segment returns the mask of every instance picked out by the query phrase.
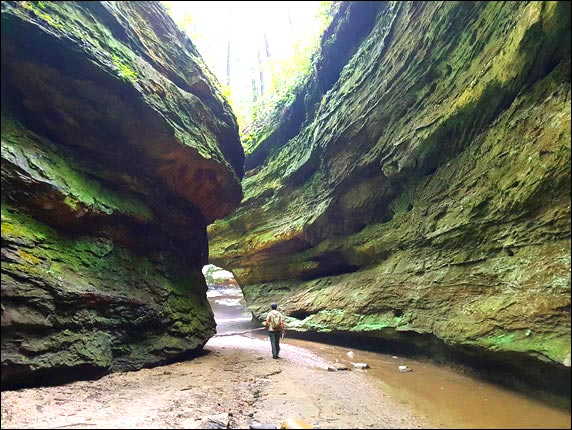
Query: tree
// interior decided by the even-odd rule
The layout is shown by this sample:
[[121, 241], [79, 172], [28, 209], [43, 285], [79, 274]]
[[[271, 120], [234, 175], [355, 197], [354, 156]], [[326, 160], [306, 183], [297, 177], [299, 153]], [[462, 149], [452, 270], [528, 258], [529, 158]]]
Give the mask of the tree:
[[264, 80], [263, 63], [261, 58], [260, 47], [259, 45], [257, 50], [258, 62], [259, 77], [260, 87], [260, 97], [264, 96]]
[[227, 45], [227, 66], [226, 70], [227, 70], [226, 74], [227, 80], [226, 78], [226, 83], [227, 87], [230, 87], [231, 83], [231, 42], [232, 41], [228, 40]]
[[263, 35], [265, 46], [266, 56], [268, 59], [271, 55], [270, 47], [268, 39], [266, 32], [264, 32]]
[[[175, 21], [190, 37], [208, 66], [218, 78], [221, 84], [223, 94], [230, 104], [236, 116], [243, 139], [245, 130], [254, 130], [258, 127], [248, 127], [255, 122], [263, 122], [277, 106], [286, 104], [293, 95], [292, 89], [307, 77], [311, 68], [311, 56], [317, 47], [321, 33], [331, 18], [330, 9], [331, 2], [320, 2], [315, 19], [316, 25], [302, 26], [302, 16], [298, 14], [297, 9], [291, 9], [281, 13], [278, 18], [268, 15], [269, 20], [248, 21], [252, 14], [250, 8], [228, 7], [222, 11], [220, 7], [213, 6], [210, 13], [204, 2], [162, 2], [169, 10]], [[294, 43], [291, 58], [286, 58], [280, 51], [284, 45], [281, 40], [273, 23], [283, 24], [290, 40]], [[265, 27], [256, 30], [255, 23], [266, 23]], [[244, 27], [249, 25], [248, 32]]]
[[252, 77], [252, 81], [251, 79], [252, 85], [252, 103], [255, 105], [258, 99], [258, 90], [255, 77]]

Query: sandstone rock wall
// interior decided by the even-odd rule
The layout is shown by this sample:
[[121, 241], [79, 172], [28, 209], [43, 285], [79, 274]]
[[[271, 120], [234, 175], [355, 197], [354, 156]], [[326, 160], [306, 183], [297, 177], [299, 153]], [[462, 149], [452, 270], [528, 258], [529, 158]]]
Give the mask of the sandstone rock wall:
[[[298, 115], [298, 131], [285, 139], [276, 134], [264, 155], [245, 163], [254, 168], [243, 181], [245, 197], [238, 211], [209, 227], [212, 263], [233, 271], [255, 316], [261, 317], [276, 300], [289, 316], [289, 327], [304, 331], [366, 334], [379, 342], [409, 335], [426, 335], [446, 345], [490, 357], [501, 357], [523, 373], [546, 367], [570, 375], [570, 3], [560, 2], [380, 2], [373, 26], [353, 50], [352, 43], [345, 45], [351, 54], [332, 86], [323, 85], [319, 72], [299, 93], [313, 93], [314, 107]], [[346, 6], [334, 20], [322, 41], [322, 53], [338, 40], [334, 28], [364, 24], [353, 20]]]
[[206, 298], [206, 286], [201, 271], [208, 258], [206, 227], [212, 220], [229, 214], [240, 201], [244, 157], [234, 116], [218, 90], [218, 86], [190, 40], [179, 31], [158, 2], [22, 2], [2, 2], [2, 387], [53, 382], [157, 364], [202, 347], [215, 331], [213, 315]]

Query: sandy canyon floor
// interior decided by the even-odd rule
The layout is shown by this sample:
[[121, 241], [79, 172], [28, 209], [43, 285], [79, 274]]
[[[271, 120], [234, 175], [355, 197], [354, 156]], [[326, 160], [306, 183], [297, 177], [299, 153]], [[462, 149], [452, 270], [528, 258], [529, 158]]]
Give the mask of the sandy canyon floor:
[[111, 374], [94, 381], [80, 381], [59, 386], [6, 391], [2, 393], [2, 428], [226, 428], [246, 428], [258, 424], [268, 428], [279, 427], [285, 419], [300, 419], [315, 428], [415, 428], [432, 427], [385, 392], [379, 384], [360, 371], [327, 371], [329, 362], [308, 350], [291, 345], [282, 344], [281, 359], [272, 360], [269, 341], [238, 335], [213, 337], [205, 346], [205, 354], [191, 360], [139, 371]]

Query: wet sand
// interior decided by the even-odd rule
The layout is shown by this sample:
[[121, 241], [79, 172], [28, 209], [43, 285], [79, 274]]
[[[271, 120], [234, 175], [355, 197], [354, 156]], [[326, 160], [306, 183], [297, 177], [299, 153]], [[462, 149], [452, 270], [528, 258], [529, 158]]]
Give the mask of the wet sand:
[[[332, 362], [338, 361], [352, 369], [352, 362], [367, 362], [371, 367], [365, 371], [370, 381], [380, 384], [384, 393], [398, 402], [411, 408], [416, 416], [429, 423], [434, 428], [549, 428], [560, 429], [571, 428], [571, 410], [562, 409], [502, 386], [471, 376], [450, 368], [406, 357], [359, 350], [304, 340], [292, 339], [287, 336], [283, 343], [307, 349]], [[250, 325], [250, 318], [245, 309], [244, 299], [239, 288], [229, 287], [225, 289], [215, 288], [211, 289], [211, 304], [219, 322], [218, 332], [222, 333], [235, 330], [247, 330]], [[263, 340], [267, 340], [261, 332], [257, 331], [247, 335]], [[401, 365], [407, 365], [413, 372], [400, 373], [397, 367]], [[346, 354], [350, 351], [354, 354], [351, 358]]]
[[[571, 427], [571, 411], [555, 407], [502, 386], [479, 379], [449, 368], [401, 356], [395, 356], [295, 339], [286, 339], [285, 342], [308, 349], [331, 361], [337, 360], [350, 366], [350, 362], [366, 362], [372, 367], [365, 371], [369, 377], [381, 382], [384, 392], [403, 404], [412, 408], [419, 417], [432, 423], [433, 428], [516, 428], [529, 429], [540, 428], [563, 429]], [[400, 364], [409, 367], [413, 371], [402, 374], [398, 371]], [[351, 360], [346, 354], [351, 350], [353, 354]]]
[[272, 360], [270, 352], [270, 343], [266, 340], [233, 335], [216, 337], [207, 342], [205, 355], [192, 360], [154, 368], [109, 375], [95, 381], [82, 381], [55, 387], [44, 387], [2, 392], [2, 428], [205, 428], [212, 421], [230, 425], [230, 428], [248, 428], [252, 423], [269, 424], [279, 427], [282, 421], [289, 418], [299, 418], [317, 428], [428, 428], [432, 425], [416, 417], [412, 410], [387, 395], [377, 381], [358, 371], [327, 372], [328, 362], [316, 354], [293, 345], [283, 345], [280, 360]]
[[[244, 308], [244, 298], [231, 288], [209, 292], [209, 298], [217, 319], [217, 335], [207, 343], [204, 354], [196, 359], [152, 369], [109, 375], [97, 381], [81, 381], [58, 387], [47, 387], [2, 392], [2, 428], [215, 428], [228, 425], [232, 428], [246, 428], [255, 423], [279, 427], [282, 421], [289, 418], [301, 419], [317, 428], [570, 428], [570, 411], [555, 408], [500, 386], [471, 377], [451, 369], [408, 358], [353, 349], [353, 356], [348, 356], [348, 348], [288, 338], [282, 342], [281, 360], [272, 360], [269, 341], [264, 331], [248, 332], [242, 335], [231, 334], [252, 329], [249, 315]], [[353, 368], [351, 362], [366, 362], [372, 367], [364, 371], [345, 371], [329, 372], [324, 369], [335, 361]], [[400, 373], [397, 368], [400, 364], [408, 366], [413, 372]]]

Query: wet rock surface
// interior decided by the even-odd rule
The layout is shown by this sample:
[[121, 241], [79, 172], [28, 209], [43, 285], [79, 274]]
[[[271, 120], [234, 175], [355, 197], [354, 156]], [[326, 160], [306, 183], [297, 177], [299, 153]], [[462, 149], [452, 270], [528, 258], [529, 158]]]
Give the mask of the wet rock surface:
[[[288, 316], [287, 326], [302, 331], [360, 335], [371, 346], [402, 341], [437, 359], [467, 357], [487, 368], [502, 367], [499, 378], [546, 387], [570, 397], [570, 345], [570, 6], [566, 3], [428, 3], [381, 3], [370, 31], [348, 45], [347, 61], [327, 91], [305, 87], [298, 92], [312, 91], [313, 108], [286, 117], [289, 133], [281, 133], [281, 119], [263, 136], [245, 165], [252, 168], [243, 181], [245, 197], [238, 211], [208, 227], [212, 262], [233, 272], [244, 291], [247, 304], [257, 317], [263, 317], [270, 303], [277, 302]], [[364, 23], [343, 7], [322, 40], [322, 53], [339, 41], [336, 30]]]
[[2, 2], [2, 386], [56, 383], [167, 362], [202, 347], [215, 331], [214, 317], [206, 298], [206, 286], [200, 269], [208, 260], [206, 225], [229, 212], [240, 202], [243, 154], [235, 118], [191, 41], [175, 25], [158, 3], [104, 2]]

